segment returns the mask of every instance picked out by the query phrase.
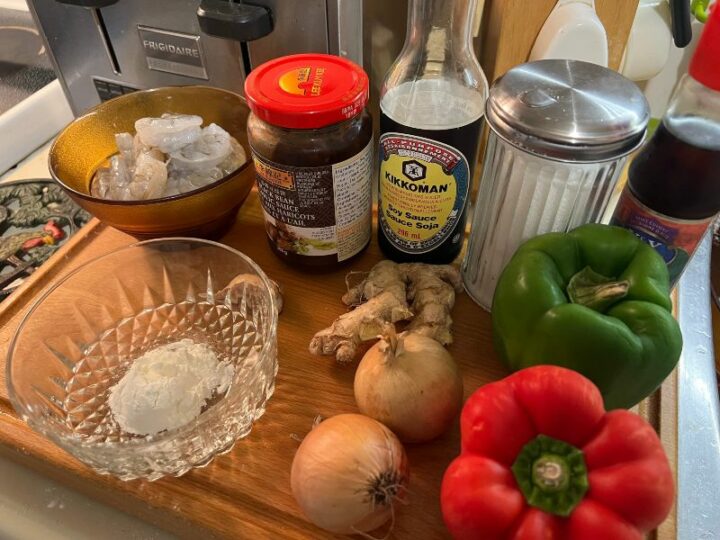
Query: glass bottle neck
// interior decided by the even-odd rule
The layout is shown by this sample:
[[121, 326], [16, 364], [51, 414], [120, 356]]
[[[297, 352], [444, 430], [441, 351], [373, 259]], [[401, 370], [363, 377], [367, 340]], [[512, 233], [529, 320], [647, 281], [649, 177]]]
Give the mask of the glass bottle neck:
[[720, 92], [707, 87], [689, 75], [684, 75], [680, 80], [674, 91], [667, 111], [664, 117], [668, 118], [690, 116], [702, 117], [716, 123], [720, 123]]
[[410, 0], [408, 8], [409, 12], [405, 47], [424, 47], [430, 52], [435, 48], [445, 48], [446, 43], [451, 44], [452, 48], [472, 49], [471, 29], [476, 0]]
[[469, 124], [482, 117], [488, 92], [486, 79], [473, 50], [471, 32], [476, 0], [409, 0], [408, 25], [405, 44], [400, 54], [388, 71], [381, 92], [381, 109], [384, 114], [403, 126], [428, 130], [452, 129]]

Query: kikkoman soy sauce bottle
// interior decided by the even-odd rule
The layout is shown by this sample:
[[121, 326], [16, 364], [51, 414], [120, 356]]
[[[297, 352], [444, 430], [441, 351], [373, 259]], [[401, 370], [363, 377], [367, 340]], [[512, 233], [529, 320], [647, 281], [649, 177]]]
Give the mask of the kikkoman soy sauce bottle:
[[387, 257], [396, 261], [413, 261], [433, 263], [450, 263], [460, 254], [463, 241], [468, 202], [483, 120], [484, 106], [488, 91], [486, 78], [473, 52], [471, 30], [476, 0], [410, 0], [407, 33], [403, 49], [387, 73], [381, 92], [381, 135], [379, 141], [379, 245]]

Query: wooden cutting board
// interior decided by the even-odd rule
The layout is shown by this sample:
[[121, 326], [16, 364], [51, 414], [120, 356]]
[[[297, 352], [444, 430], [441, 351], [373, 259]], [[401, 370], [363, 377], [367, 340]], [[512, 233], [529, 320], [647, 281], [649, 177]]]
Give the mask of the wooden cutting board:
[[[214, 460], [208, 467], [193, 470], [182, 477], [162, 479], [156, 482], [138, 481], [125, 482], [97, 474], [36, 433], [18, 419], [7, 398], [4, 364], [9, 343], [22, 317], [40, 291], [76, 266], [97, 256], [134, 242], [133, 238], [93, 220], [0, 307], [0, 452], [98, 499], [140, 517], [185, 538], [312, 539], [334, 538], [305, 521], [292, 498], [289, 479], [290, 465], [296, 449], [317, 415], [325, 417], [347, 412], [357, 412], [352, 387], [355, 366], [338, 366], [332, 357], [314, 357], [307, 352], [308, 343], [317, 330], [327, 326], [346, 309], [339, 299], [345, 291], [345, 269], [317, 276], [295, 270], [278, 260], [267, 246], [257, 194], [253, 191], [241, 210], [236, 224], [222, 241], [252, 257], [285, 291], [285, 306], [279, 321], [279, 369], [275, 394], [269, 402], [266, 414], [258, 421], [249, 437], [238, 442], [231, 452]], [[457, 424], [435, 442], [406, 446], [411, 468], [409, 505], [399, 508], [392, 539], [440, 539], [448, 537], [441, 520], [438, 494], [443, 471], [459, 451], [459, 430]], [[507, 375], [492, 348], [489, 315], [462, 293], [453, 312], [455, 341], [450, 350], [463, 372], [466, 397], [483, 384]], [[675, 376], [667, 381], [661, 394], [642, 406], [642, 413], [658, 426], [673, 464], [676, 460], [676, 435]], [[355, 270], [369, 270], [381, 257], [375, 241], [351, 267]], [[675, 519], [672, 515], [656, 535], [664, 540], [674, 538]]]

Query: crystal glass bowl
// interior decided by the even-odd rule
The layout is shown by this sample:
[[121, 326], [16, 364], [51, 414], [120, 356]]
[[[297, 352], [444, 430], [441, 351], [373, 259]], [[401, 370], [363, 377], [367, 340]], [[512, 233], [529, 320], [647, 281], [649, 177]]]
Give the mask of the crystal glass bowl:
[[[22, 321], [11, 343], [7, 365], [7, 381], [10, 399], [18, 414], [32, 427], [99, 473], [112, 474], [124, 480], [143, 478], [153, 480], [166, 475], [179, 476], [193, 467], [206, 465], [217, 455], [229, 451], [237, 440], [250, 434], [253, 422], [260, 418], [273, 391], [277, 367], [277, 308], [269, 280], [253, 261], [234, 249], [209, 241], [181, 238], [144, 241], [100, 257], [76, 269], [43, 294]], [[221, 360], [229, 360], [234, 366], [233, 380], [225, 394], [215, 398], [190, 424], [144, 437], [124, 432], [117, 424], [108, 405], [109, 390], [121, 379], [134, 360], [151, 349], [185, 338], [209, 345]], [[240, 284], [227, 287], [241, 273], [246, 275]]]

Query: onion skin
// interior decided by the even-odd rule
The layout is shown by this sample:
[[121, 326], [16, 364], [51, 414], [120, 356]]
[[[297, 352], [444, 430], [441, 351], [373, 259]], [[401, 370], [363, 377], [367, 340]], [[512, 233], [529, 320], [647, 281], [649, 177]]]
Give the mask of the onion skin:
[[452, 357], [440, 343], [421, 334], [410, 333], [398, 335], [395, 348], [392, 340], [382, 339], [365, 354], [357, 369], [354, 382], [354, 391], [357, 404], [362, 413], [381, 422], [388, 427], [404, 442], [424, 442], [434, 439], [447, 430], [460, 411], [463, 399], [463, 387], [462, 378]]
[[296, 501], [307, 518], [317, 526], [334, 533], [343, 534], [372, 531], [391, 519], [393, 499], [403, 498], [409, 476], [408, 461], [401, 443], [389, 429], [373, 419], [357, 414], [341, 414], [323, 421], [305, 437], [294, 458], [291, 471], [291, 488]]

